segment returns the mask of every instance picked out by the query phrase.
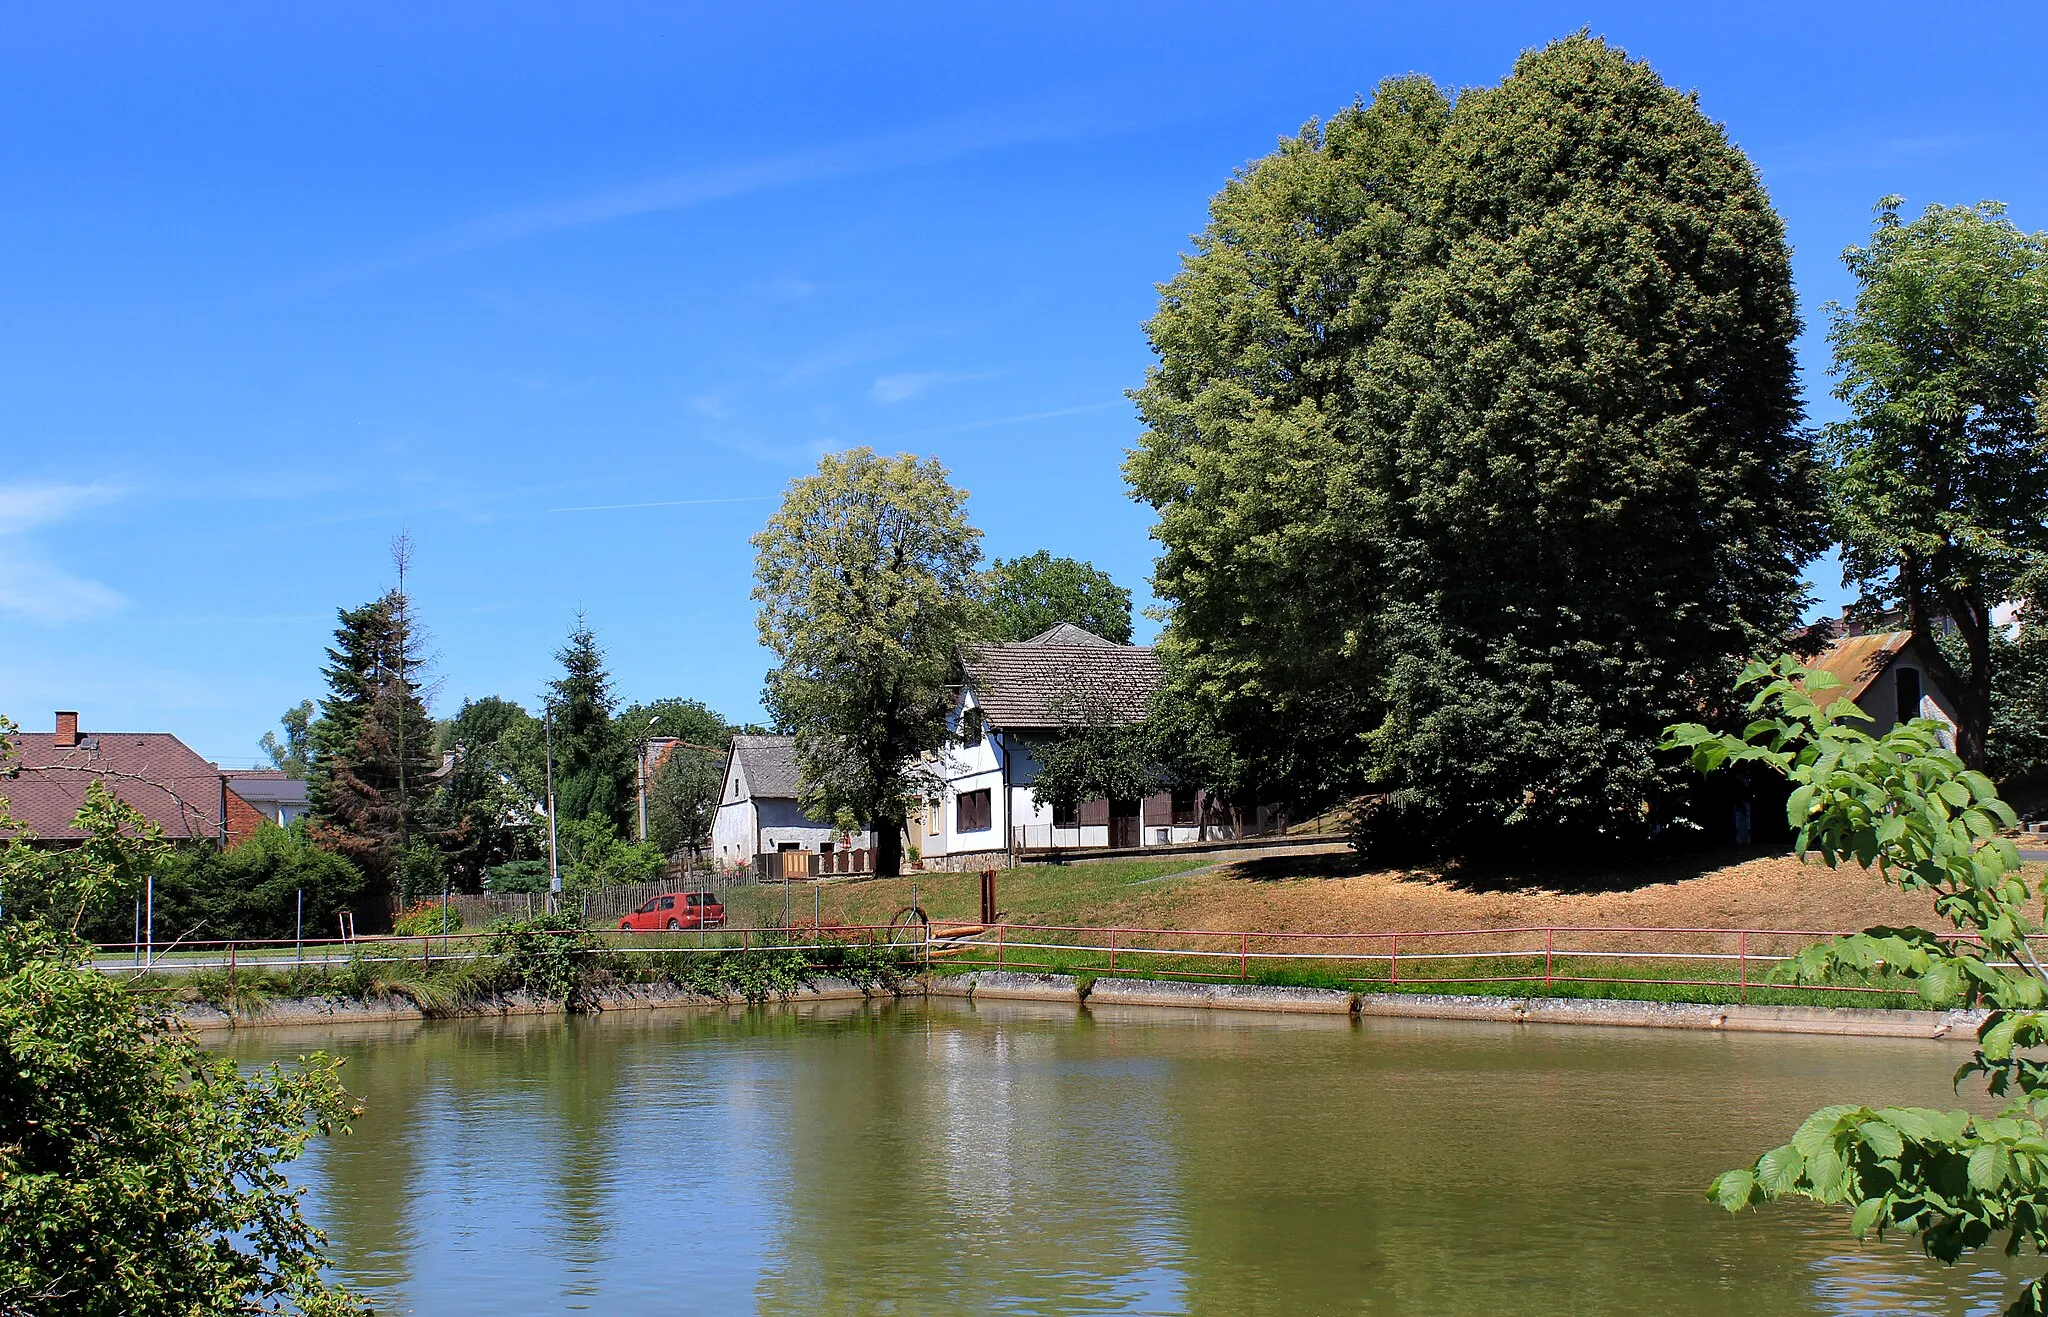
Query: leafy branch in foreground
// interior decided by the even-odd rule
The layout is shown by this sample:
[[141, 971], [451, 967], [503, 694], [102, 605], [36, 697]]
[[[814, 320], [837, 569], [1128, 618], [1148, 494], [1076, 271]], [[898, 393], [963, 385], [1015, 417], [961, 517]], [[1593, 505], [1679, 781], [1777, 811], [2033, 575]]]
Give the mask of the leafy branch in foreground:
[[[2040, 931], [2017, 848], [1998, 832], [2017, 820], [1989, 781], [1944, 745], [1942, 725], [1918, 718], [1877, 738], [1848, 723], [1868, 716], [1837, 691], [1840, 681], [1786, 658], [1750, 666], [1739, 686], [1757, 688], [1747, 708], [1756, 717], [1739, 737], [1687, 723], [1668, 729], [1665, 749], [1688, 749], [1701, 772], [1744, 761], [1767, 765], [1794, 785], [1786, 806], [1800, 854], [1816, 853], [1830, 868], [1851, 860], [1902, 891], [1927, 893], [1956, 931], [1875, 928], [1810, 947], [1773, 974], [1782, 982], [1810, 983], [1834, 974], [1904, 976], [1932, 1003], [1988, 1006], [1974, 1056], [1956, 1074], [1956, 1084], [1977, 1076], [2007, 1105], [1995, 1116], [1920, 1108], [1831, 1106], [1811, 1114], [1787, 1143], [1715, 1179], [1708, 1196], [1730, 1212], [1788, 1195], [1849, 1207], [1858, 1237], [1892, 1228], [1916, 1233], [1928, 1254], [1950, 1263], [2005, 1232], [2008, 1255], [2048, 1250], [2048, 1061], [2026, 1052], [2048, 1046], [2048, 976], [2026, 938]], [[2048, 1278], [2035, 1278], [2006, 1311], [2010, 1314], [2048, 1314]]]
[[[74, 821], [89, 839], [63, 851], [32, 847], [0, 799], [0, 882], [5, 884], [8, 918], [0, 924], [0, 1317], [189, 1317], [217, 1313], [292, 1312], [328, 1317], [363, 1311], [356, 1299], [323, 1279], [325, 1241], [300, 1213], [299, 1193], [281, 1169], [316, 1135], [342, 1128], [357, 1110], [337, 1077], [338, 1062], [317, 1055], [248, 1076], [210, 1052], [161, 1005], [144, 1000], [87, 962], [91, 947], [70, 930], [97, 900], [123, 894], [166, 853], [159, 837], [134, 810], [96, 781]], [[0, 763], [6, 759], [12, 725], [0, 717]]]

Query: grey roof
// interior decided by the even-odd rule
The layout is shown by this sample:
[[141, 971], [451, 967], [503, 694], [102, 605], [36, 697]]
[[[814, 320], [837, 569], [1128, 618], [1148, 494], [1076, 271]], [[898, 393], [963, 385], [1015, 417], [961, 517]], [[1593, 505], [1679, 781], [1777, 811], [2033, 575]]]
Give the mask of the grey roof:
[[1115, 643], [1071, 623], [1061, 623], [1020, 643], [1041, 646], [1083, 646], [1119, 648]]
[[745, 778], [748, 794], [755, 799], [797, 799], [799, 775], [792, 736], [758, 735], [739, 735], [733, 739], [732, 753], [737, 759]]
[[1024, 642], [966, 647], [962, 655], [969, 687], [987, 722], [998, 729], [1049, 729], [1105, 721], [1122, 725], [1141, 721], [1162, 676], [1152, 647], [1118, 645], [1070, 624], [1065, 624]]
[[303, 779], [295, 779], [275, 770], [233, 771], [227, 773], [229, 787], [235, 794], [251, 804], [265, 802], [286, 805], [305, 805], [308, 800], [308, 783]]

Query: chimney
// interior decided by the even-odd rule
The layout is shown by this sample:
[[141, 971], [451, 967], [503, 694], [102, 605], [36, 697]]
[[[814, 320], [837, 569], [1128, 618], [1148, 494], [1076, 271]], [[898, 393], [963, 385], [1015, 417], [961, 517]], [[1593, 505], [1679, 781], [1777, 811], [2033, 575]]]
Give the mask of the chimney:
[[73, 748], [79, 743], [78, 714], [74, 711], [56, 711], [55, 716], [55, 731], [53, 739], [54, 746], [60, 748]]

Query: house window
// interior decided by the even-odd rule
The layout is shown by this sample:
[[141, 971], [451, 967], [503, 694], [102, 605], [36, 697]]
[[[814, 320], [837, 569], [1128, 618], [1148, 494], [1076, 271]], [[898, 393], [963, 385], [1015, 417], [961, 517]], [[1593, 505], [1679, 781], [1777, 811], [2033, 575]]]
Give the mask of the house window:
[[927, 833], [931, 836], [939, 836], [942, 831], [942, 801], [926, 802], [925, 808]]
[[978, 707], [962, 709], [959, 719], [958, 730], [958, 741], [963, 748], [971, 748], [979, 745], [983, 738], [983, 715]]
[[1055, 802], [1052, 807], [1053, 827], [1073, 827], [1078, 825], [1079, 808], [1076, 802]]
[[956, 832], [984, 831], [992, 828], [992, 794], [990, 788], [959, 794], [956, 803]]
[[1171, 823], [1177, 826], [1193, 826], [1197, 820], [1197, 793], [1194, 787], [1176, 787], [1171, 794]]
[[1909, 668], [1895, 668], [1896, 718], [1898, 722], [1903, 723], [1920, 716], [1922, 689], [1921, 675], [1918, 670]]

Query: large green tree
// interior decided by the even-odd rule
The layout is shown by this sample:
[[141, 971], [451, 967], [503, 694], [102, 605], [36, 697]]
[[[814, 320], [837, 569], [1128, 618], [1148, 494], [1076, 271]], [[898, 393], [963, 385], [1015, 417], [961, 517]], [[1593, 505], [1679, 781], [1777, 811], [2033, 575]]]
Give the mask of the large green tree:
[[1239, 174], [1212, 203], [1212, 221], [1148, 328], [1161, 361], [1136, 397], [1149, 428], [1126, 467], [1136, 495], [1159, 510], [1157, 590], [1175, 609], [1162, 646], [1192, 708], [1208, 709], [1247, 777], [1305, 799], [1369, 792], [1362, 844], [1456, 850], [1640, 836], [1686, 784], [1654, 751], [1662, 725], [1710, 703], [1748, 656], [1797, 619], [1801, 568], [1821, 542], [1817, 471], [1799, 423], [1792, 345], [1798, 328], [1783, 230], [1750, 163], [1690, 98], [1603, 42], [1581, 35], [1523, 55], [1505, 82], [1448, 99], [1424, 78], [1400, 79]]
[[1118, 644], [1130, 644], [1132, 633], [1131, 593], [1091, 564], [1041, 551], [1028, 555], [994, 561], [983, 575], [981, 585], [988, 639], [999, 642], [1025, 640], [1062, 623], [1071, 623]]
[[454, 763], [432, 801], [434, 830], [446, 855], [450, 878], [459, 890], [480, 891], [489, 869], [514, 860], [539, 856], [543, 845], [544, 767], [532, 761], [541, 753], [543, 734], [537, 721], [514, 701], [492, 696], [464, 701], [455, 717], [440, 729], [439, 749], [454, 755]]
[[368, 927], [378, 927], [387, 915], [392, 879], [409, 844], [423, 839], [422, 818], [433, 789], [430, 775], [438, 766], [434, 727], [420, 696], [425, 665], [404, 593], [396, 590], [355, 609], [343, 609], [323, 673], [329, 688], [311, 732], [313, 749], [309, 786], [315, 838], [354, 862], [366, 876], [363, 907], [357, 911]]
[[1836, 527], [1845, 545], [1845, 577], [1859, 585], [1865, 606], [1902, 608], [1918, 630], [1946, 617], [1963, 641], [1963, 663], [1933, 655], [1936, 673], [1960, 700], [1958, 750], [1973, 767], [1984, 763], [1993, 687], [1992, 609], [2038, 580], [2048, 556], [2048, 438], [2044, 438], [2043, 386], [2048, 377], [2048, 233], [2023, 233], [1990, 201], [1971, 207], [1930, 206], [1916, 221], [1901, 222], [1898, 197], [1882, 200], [1871, 241], [1843, 255], [1858, 288], [1854, 307], [1831, 306], [1836, 396], [1848, 405], [1850, 417], [1827, 428]]
[[794, 731], [803, 803], [814, 818], [848, 816], [876, 831], [877, 873], [891, 876], [900, 871], [902, 826], [912, 803], [937, 787], [926, 757], [943, 745], [957, 650], [972, 623], [980, 536], [965, 516], [965, 497], [936, 460], [881, 456], [860, 448], [822, 458], [816, 474], [793, 481], [778, 512], [755, 538], [759, 637], [780, 662], [765, 684], [764, 701], [776, 722]]

